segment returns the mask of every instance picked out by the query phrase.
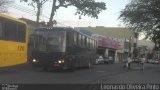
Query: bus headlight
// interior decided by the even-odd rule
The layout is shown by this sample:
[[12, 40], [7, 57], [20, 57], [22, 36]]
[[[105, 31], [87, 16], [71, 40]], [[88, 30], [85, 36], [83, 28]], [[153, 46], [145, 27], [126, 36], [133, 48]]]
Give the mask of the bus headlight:
[[62, 60], [62, 63], [64, 63], [64, 60]]
[[35, 59], [33, 59], [34, 64], [36, 62], [38, 61]]
[[58, 63], [61, 64], [63, 62], [59, 60]]
[[60, 64], [64, 63], [64, 60], [60, 59], [61, 60], [58, 60], [59, 65]]

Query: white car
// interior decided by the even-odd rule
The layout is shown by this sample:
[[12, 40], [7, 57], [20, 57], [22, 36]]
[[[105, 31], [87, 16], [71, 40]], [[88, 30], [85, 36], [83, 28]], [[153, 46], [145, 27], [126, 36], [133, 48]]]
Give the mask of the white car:
[[159, 64], [160, 62], [160, 61], [156, 59], [157, 60], [153, 60], [152, 59], [148, 60], [148, 63], [157, 64]]
[[159, 64], [160, 62], [158, 59], [155, 59], [154, 62], [154, 64]]
[[98, 58], [96, 60], [96, 64], [104, 64], [104, 58], [102, 56], [98, 56]]

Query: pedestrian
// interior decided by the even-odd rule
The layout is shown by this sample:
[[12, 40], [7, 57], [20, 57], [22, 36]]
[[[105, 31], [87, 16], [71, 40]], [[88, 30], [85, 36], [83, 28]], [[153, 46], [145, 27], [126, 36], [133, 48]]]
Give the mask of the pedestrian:
[[145, 57], [142, 57], [141, 60], [141, 69], [143, 72], [144, 69]]
[[128, 60], [125, 60], [124, 63], [123, 68], [128, 68], [128, 62], [127, 64]]
[[132, 60], [130, 56], [129, 56], [127, 61], [128, 65], [128, 69], [131, 69], [131, 64]]

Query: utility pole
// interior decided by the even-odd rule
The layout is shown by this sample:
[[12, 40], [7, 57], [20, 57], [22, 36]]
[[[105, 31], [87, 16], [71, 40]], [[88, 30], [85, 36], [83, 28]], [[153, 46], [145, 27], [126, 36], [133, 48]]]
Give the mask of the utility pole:
[[134, 60], [133, 58], [134, 61], [138, 55], [138, 51], [137, 47], [138, 37], [138, 35], [139, 37], [138, 32], [135, 31], [134, 34], [134, 43], [133, 56]]
[[38, 9], [37, 14], [37, 18], [36, 21], [38, 25], [39, 23], [40, 13], [41, 11], [42, 5], [39, 0], [37, 3], [37, 11]]

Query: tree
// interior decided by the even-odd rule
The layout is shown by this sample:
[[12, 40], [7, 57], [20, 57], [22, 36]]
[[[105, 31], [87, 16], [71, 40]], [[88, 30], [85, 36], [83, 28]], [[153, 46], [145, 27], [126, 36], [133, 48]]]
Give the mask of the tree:
[[55, 13], [60, 7], [64, 7], [67, 8], [69, 6], [73, 6], [77, 8], [77, 10], [75, 14], [80, 16], [79, 17], [80, 20], [82, 15], [85, 16], [87, 15], [93, 18], [98, 18], [98, 14], [103, 10], [106, 10], [106, 4], [103, 2], [97, 2], [94, 0], [53, 0], [52, 8], [50, 18], [48, 24], [48, 26], [53, 26], [53, 18], [55, 14]]
[[160, 7], [159, 3], [160, 5], [160, 0], [131, 0], [131, 2], [130, 3], [126, 5], [125, 9], [122, 10], [120, 14], [119, 19], [121, 19], [124, 23], [127, 26], [132, 28], [137, 32], [142, 32], [144, 33], [146, 37], [144, 38], [152, 40], [156, 45], [158, 43], [160, 46]]
[[[106, 4], [103, 2], [97, 2], [94, 0], [53, 0], [51, 12], [50, 18], [48, 24], [48, 26], [53, 26], [53, 24], [56, 24], [56, 21], [54, 20], [53, 19], [54, 16], [56, 11], [61, 7], [63, 7], [67, 8], [69, 6], [73, 6], [77, 8], [77, 10], [75, 14], [80, 16], [79, 17], [80, 19], [82, 15], [86, 16], [87, 15], [93, 18], [98, 18], [98, 14], [103, 10], [106, 10]], [[42, 6], [46, 1], [49, 1], [47, 0], [30, 0], [30, 5], [29, 3], [29, 5], [33, 6], [35, 9], [35, 5], [33, 4], [36, 4], [37, 12], [37, 22], [39, 22], [39, 18]], [[19, 0], [22, 1], [28, 2], [29, 0]]]
[[[37, 8], [37, 17], [36, 22], [39, 23], [40, 15], [43, 4], [47, 1], [49, 0], [30, 0], [30, 3], [29, 0], [21, 0], [19, 1], [29, 2], [28, 6], [29, 5], [30, 5], [35, 8]], [[35, 4], [36, 4], [36, 5], [35, 6]]]
[[0, 12], [2, 13], [7, 11], [7, 5], [13, 2], [13, 0], [0, 0]]

